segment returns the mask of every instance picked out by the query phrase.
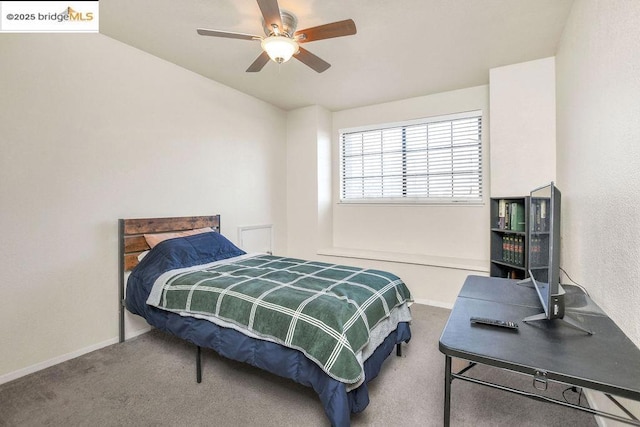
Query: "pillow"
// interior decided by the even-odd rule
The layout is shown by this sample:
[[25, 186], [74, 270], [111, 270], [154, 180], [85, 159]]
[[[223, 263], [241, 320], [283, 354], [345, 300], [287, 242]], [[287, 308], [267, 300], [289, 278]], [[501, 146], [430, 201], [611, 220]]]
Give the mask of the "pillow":
[[177, 268], [191, 267], [246, 254], [247, 253], [240, 249], [219, 233], [213, 232], [205, 232], [188, 236], [182, 236], [175, 238], [169, 238], [161, 242], [142, 259], [135, 270], [148, 270], [160, 273]]
[[[133, 292], [140, 295], [144, 295], [140, 301], [145, 301], [151, 290], [156, 279], [165, 272], [174, 269], [206, 264], [216, 261], [244, 255], [244, 251], [240, 249], [218, 232], [205, 232], [200, 234], [168, 239], [160, 243], [144, 257], [136, 267], [132, 270], [128, 280], [127, 293]], [[137, 314], [146, 312], [146, 308], [141, 306], [136, 308]]]
[[137, 258], [139, 262], [149, 253], [149, 250], [145, 250], [147, 251], [144, 251], [137, 255]]
[[209, 227], [205, 228], [195, 229], [177, 232], [173, 232], [150, 234], [144, 234], [144, 238], [151, 249], [153, 248], [162, 241], [174, 238], [183, 237], [210, 232], [213, 232], [213, 229]]

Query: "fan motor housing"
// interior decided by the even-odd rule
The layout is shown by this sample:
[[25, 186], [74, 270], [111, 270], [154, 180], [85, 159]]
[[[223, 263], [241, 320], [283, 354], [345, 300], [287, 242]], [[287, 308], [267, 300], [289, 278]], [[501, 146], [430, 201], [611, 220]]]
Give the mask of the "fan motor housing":
[[[288, 37], [292, 37], [296, 30], [297, 26], [297, 19], [295, 15], [290, 12], [281, 9], [280, 13], [282, 25], [280, 29], [281, 32], [286, 34]], [[269, 36], [274, 34], [273, 28], [268, 27], [263, 18], [262, 23], [266, 35]]]

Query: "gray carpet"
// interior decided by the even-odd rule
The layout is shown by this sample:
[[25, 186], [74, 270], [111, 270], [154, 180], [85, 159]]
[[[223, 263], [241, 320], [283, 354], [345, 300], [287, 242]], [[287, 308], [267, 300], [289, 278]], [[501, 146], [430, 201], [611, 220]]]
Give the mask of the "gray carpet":
[[[224, 359], [211, 351], [203, 350], [203, 383], [195, 383], [195, 347], [156, 330], [137, 338], [99, 350], [0, 386], [0, 426], [165, 426], [328, 426], [327, 421], [318, 398], [311, 389], [243, 364]], [[403, 348], [403, 358], [392, 356], [386, 361], [381, 374], [370, 385], [370, 403], [363, 413], [352, 415], [352, 426], [441, 426], [443, 417], [444, 356], [438, 351], [438, 340], [448, 316], [448, 310], [421, 305], [413, 305], [412, 341]], [[597, 426], [595, 419], [588, 414], [457, 380], [452, 383], [452, 426]], [[496, 369], [478, 366], [471, 371], [474, 377], [505, 383], [533, 392], [530, 378]], [[560, 398], [566, 386], [556, 385], [545, 394]], [[569, 390], [565, 394], [568, 401], [576, 403], [579, 395]]]

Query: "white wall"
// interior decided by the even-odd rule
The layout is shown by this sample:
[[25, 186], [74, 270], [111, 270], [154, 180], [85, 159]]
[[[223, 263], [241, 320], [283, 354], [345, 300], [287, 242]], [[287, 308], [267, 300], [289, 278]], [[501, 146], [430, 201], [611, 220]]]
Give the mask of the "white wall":
[[[557, 53], [558, 183], [563, 192], [563, 201], [561, 263], [574, 280], [586, 287], [593, 298], [631, 339], [636, 345], [640, 346], [640, 228], [638, 221], [640, 197], [640, 44], [640, 2], [633, 0], [578, 0], [574, 4]], [[640, 402], [633, 405], [635, 415], [640, 417]]]
[[0, 193], [0, 228], [3, 234], [0, 249], [0, 314], [0, 377], [65, 355], [113, 341], [117, 335], [118, 261], [117, 218], [222, 214], [222, 232], [235, 241], [238, 225], [274, 223], [276, 249], [286, 248], [286, 166], [285, 159], [286, 114], [279, 109], [99, 34], [81, 35], [3, 34], [0, 38]]
[[556, 132], [555, 57], [490, 69], [491, 157], [491, 197], [527, 196], [532, 189], [547, 184], [556, 179]]
[[[334, 246], [338, 247], [367, 249], [381, 251], [413, 253], [476, 259], [488, 259], [487, 237], [488, 215], [484, 206], [443, 206], [427, 205], [405, 206], [339, 204], [339, 182], [336, 178], [333, 185], [334, 203], [334, 227], [333, 232]], [[483, 138], [485, 159], [488, 152], [489, 139], [486, 131], [488, 115], [488, 86], [477, 87], [336, 112], [333, 116], [334, 171], [339, 171], [338, 140], [339, 129], [387, 123], [473, 110], [483, 110], [485, 131]]]
[[595, 300], [620, 326], [636, 344], [640, 345], [640, 238], [638, 219], [640, 196], [640, 27], [640, 2], [630, 0], [598, 1], [579, 1], [575, 4], [560, 45], [557, 58], [558, 74], [558, 181], [563, 191], [562, 260], [564, 267], [573, 278], [587, 288]]
[[[488, 270], [488, 205], [462, 206], [358, 206], [338, 204], [338, 131], [342, 128], [385, 123], [479, 109], [484, 111], [484, 125], [488, 127], [488, 86], [472, 88], [331, 113], [316, 105], [288, 112], [287, 121], [287, 193], [288, 255], [364, 267], [373, 267], [388, 270], [402, 277], [411, 290], [415, 299], [438, 305], [451, 306], [467, 274], [486, 274]], [[489, 136], [485, 132], [485, 159], [488, 154]]]

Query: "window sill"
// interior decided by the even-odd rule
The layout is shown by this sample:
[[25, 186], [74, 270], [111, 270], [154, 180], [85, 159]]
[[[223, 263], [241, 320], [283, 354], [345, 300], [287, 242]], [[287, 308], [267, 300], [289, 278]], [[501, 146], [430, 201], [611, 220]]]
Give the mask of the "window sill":
[[317, 250], [317, 254], [320, 255], [371, 260], [407, 264], [420, 265], [434, 267], [454, 269], [485, 273], [489, 273], [489, 262], [486, 260], [477, 260], [473, 259], [445, 257], [429, 255], [367, 250], [347, 248], [330, 247]]
[[429, 200], [431, 201], [423, 200], [394, 200], [372, 199], [350, 199], [348, 200], [339, 200], [337, 205], [350, 206], [411, 206], [471, 206], [475, 207], [484, 205], [486, 203], [482, 200]]

